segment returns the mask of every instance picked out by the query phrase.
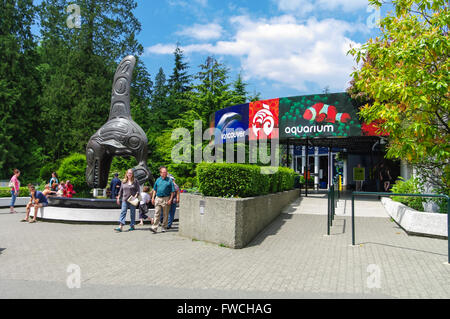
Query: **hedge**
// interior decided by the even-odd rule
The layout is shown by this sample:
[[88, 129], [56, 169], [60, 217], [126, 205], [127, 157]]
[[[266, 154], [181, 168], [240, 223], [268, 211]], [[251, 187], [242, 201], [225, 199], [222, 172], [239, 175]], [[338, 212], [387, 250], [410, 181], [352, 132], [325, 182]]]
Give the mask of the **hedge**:
[[74, 187], [75, 192], [79, 195], [81, 193], [85, 192], [89, 192], [90, 188], [87, 184], [85, 179], [86, 161], [86, 155], [82, 154], [75, 153], [63, 159], [59, 168], [57, 172], [60, 182], [64, 181], [69, 180]]
[[263, 167], [255, 165], [243, 164], [217, 163], [199, 163], [196, 170], [199, 190], [204, 196], [225, 197], [238, 197], [242, 198], [263, 195], [270, 193], [274, 193], [293, 189], [296, 173], [291, 169], [284, 167]]
[[[0, 190], [0, 198], [9, 197], [11, 197], [10, 188], [8, 187], [1, 187]], [[30, 193], [28, 187], [24, 186], [26, 187], [20, 187], [19, 190], [19, 197], [28, 197]]]

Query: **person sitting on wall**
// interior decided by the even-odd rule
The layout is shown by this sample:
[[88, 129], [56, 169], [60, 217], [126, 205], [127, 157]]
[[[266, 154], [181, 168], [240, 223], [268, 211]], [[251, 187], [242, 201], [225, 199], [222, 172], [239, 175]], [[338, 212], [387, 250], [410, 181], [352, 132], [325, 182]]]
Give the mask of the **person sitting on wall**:
[[65, 193], [65, 197], [72, 198], [74, 193], [76, 193], [73, 188], [73, 186], [70, 182], [70, 180], [67, 180], [65, 186], [66, 184]]
[[[30, 184], [29, 183], [28, 187], [30, 191], [30, 202], [27, 204], [26, 209], [26, 218], [21, 221], [25, 222], [36, 223], [37, 213], [39, 209], [40, 208], [48, 206], [48, 202], [46, 196], [41, 192], [36, 190], [34, 185]], [[30, 222], [29, 219], [30, 212], [32, 207], [34, 207], [34, 214], [33, 218]]]
[[45, 188], [42, 192], [47, 198], [49, 197], [56, 196], [56, 192], [52, 191], [49, 184], [47, 184], [46, 183]]
[[61, 182], [58, 187], [57, 194], [58, 197], [64, 197], [65, 195], [65, 183], [63, 182]]
[[58, 177], [56, 172], [52, 172], [52, 176], [49, 182], [50, 187], [52, 191], [57, 192], [58, 190], [59, 182]]

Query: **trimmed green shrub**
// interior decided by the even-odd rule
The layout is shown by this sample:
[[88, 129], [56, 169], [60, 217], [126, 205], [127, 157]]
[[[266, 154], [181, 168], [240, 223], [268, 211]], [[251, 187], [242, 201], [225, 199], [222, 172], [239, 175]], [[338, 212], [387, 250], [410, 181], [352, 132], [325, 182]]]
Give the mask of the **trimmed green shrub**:
[[[9, 197], [11, 197], [10, 188], [6, 187], [1, 187], [0, 190], [0, 198]], [[28, 197], [29, 195], [29, 191], [27, 186], [21, 186], [19, 189], [19, 197]]]
[[56, 172], [60, 165], [60, 161], [55, 161], [57, 162], [48, 163], [41, 167], [39, 174], [40, 180], [42, 180], [46, 181], [47, 184], [51, 178], [51, 176], [52, 172]]
[[57, 172], [60, 181], [64, 181], [69, 180], [74, 187], [74, 189], [78, 196], [81, 194], [86, 194], [90, 189], [86, 182], [85, 176], [86, 164], [86, 155], [82, 154], [75, 153], [63, 159], [59, 168]]
[[295, 173], [292, 169], [281, 167], [261, 167], [256, 165], [242, 164], [218, 163], [201, 163], [197, 165], [197, 179], [199, 191], [205, 196], [224, 197], [240, 197], [240, 198], [264, 195], [270, 193], [293, 189], [294, 183]]
[[[418, 194], [423, 193], [421, 190], [420, 184], [418, 179], [413, 177], [407, 180], [399, 176], [399, 178], [392, 187], [391, 191], [394, 193], [413, 194]], [[425, 211], [422, 204], [426, 198], [418, 197], [393, 196], [392, 196], [392, 200], [399, 202], [418, 211]]]

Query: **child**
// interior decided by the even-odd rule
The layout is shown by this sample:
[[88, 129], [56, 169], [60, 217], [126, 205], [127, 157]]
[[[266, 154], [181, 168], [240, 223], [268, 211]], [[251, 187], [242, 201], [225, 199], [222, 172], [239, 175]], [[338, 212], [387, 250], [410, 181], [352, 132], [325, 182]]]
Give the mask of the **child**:
[[56, 194], [57, 194], [58, 197], [64, 197], [65, 195], [65, 183], [63, 182], [62, 181], [58, 187], [58, 190]]
[[66, 183], [66, 190], [65, 197], [67, 197], [72, 198], [74, 193], [76, 193], [73, 189], [73, 185], [71, 184], [69, 180], [67, 180]]
[[[149, 187], [144, 185], [143, 190], [141, 193], [141, 199], [139, 207], [140, 217], [140, 226], [144, 225], [143, 220], [147, 219], [149, 217], [147, 216], [148, 210], [148, 205], [151, 200], [151, 198], [149, 194]], [[150, 217], [150, 222], [153, 223], [153, 219], [151, 218]]]

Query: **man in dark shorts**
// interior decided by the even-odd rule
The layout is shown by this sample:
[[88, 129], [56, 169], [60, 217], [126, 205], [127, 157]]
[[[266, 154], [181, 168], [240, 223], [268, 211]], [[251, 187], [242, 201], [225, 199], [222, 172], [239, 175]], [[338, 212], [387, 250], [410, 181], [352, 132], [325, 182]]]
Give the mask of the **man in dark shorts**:
[[[46, 196], [41, 192], [36, 190], [34, 185], [29, 184], [28, 187], [30, 191], [30, 202], [27, 204], [26, 209], [26, 218], [21, 221], [23, 222], [27, 222], [28, 220], [31, 224], [32, 223], [36, 222], [37, 213], [39, 209], [40, 208], [48, 206], [48, 202]], [[33, 218], [30, 222], [29, 220], [29, 215], [32, 207], [34, 207], [34, 214]]]

